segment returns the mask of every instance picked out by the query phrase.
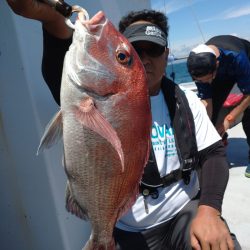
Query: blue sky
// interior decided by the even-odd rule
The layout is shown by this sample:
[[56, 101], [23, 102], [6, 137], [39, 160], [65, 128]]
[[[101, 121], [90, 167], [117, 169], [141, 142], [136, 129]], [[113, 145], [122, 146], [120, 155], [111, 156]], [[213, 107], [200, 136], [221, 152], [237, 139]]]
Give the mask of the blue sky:
[[152, 9], [160, 10], [167, 14], [169, 21], [170, 30], [169, 31], [169, 46], [172, 53], [176, 56], [187, 56], [189, 52], [194, 46], [207, 40], [213, 36], [229, 34], [241, 37], [250, 40], [250, 0], [151, 0]]

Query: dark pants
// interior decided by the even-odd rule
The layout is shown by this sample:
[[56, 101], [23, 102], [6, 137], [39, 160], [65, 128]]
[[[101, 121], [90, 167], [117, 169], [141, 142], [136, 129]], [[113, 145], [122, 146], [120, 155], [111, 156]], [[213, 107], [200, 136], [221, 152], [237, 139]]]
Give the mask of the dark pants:
[[[116, 243], [116, 250], [181, 250], [191, 250], [190, 237], [190, 225], [192, 220], [196, 214], [198, 206], [199, 199], [195, 198], [188, 203], [173, 219], [158, 226], [152, 229], [149, 229], [139, 233], [135, 232], [129, 232], [121, 230], [116, 228], [114, 231], [114, 236]], [[236, 235], [231, 234], [233, 240], [235, 244], [235, 250], [240, 250], [241, 248], [235, 236]]]
[[[212, 89], [213, 113], [211, 121], [212, 120], [213, 124], [217, 123], [219, 113], [223, 105], [223, 104], [233, 88], [233, 92], [239, 92], [239, 91], [235, 85], [235, 82], [230, 79], [224, 79], [223, 81], [215, 79], [213, 83], [212, 84]], [[247, 141], [249, 148], [249, 161], [250, 159], [250, 107], [248, 107], [245, 111], [243, 115], [242, 122], [243, 129], [246, 135]]]
[[250, 160], [250, 107], [248, 107], [245, 111], [242, 119], [242, 123], [243, 129], [245, 133], [247, 138], [247, 142], [249, 146], [249, 153], [248, 158], [249, 156], [249, 162]]

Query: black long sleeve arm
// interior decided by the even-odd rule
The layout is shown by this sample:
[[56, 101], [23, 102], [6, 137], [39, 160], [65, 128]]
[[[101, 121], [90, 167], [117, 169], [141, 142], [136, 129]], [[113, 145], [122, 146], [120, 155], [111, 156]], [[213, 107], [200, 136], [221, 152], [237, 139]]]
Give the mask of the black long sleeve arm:
[[201, 189], [201, 194], [200, 201], [199, 205], [207, 205], [212, 207], [216, 209], [221, 212], [222, 204], [223, 199], [229, 176], [229, 167], [226, 158], [224, 145], [221, 140], [215, 143], [199, 152], [199, 160], [201, 167], [200, 183]]
[[49, 88], [57, 104], [60, 105], [60, 92], [61, 80], [63, 65], [64, 58], [65, 54], [69, 47], [72, 41], [72, 39], [61, 39], [54, 37], [48, 33], [44, 28], [43, 30], [43, 52], [42, 67], [42, 71], [43, 77]]

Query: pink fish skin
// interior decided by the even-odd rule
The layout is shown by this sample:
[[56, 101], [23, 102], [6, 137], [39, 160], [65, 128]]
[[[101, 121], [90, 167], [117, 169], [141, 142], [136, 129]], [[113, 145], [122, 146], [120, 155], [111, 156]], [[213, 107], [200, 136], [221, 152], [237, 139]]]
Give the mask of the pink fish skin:
[[83, 250], [111, 250], [116, 248], [112, 234], [116, 222], [133, 204], [138, 194], [138, 185], [143, 173], [143, 170], [148, 158], [150, 145], [151, 115], [146, 76], [143, 66], [137, 54], [127, 39], [120, 34], [102, 12], [98, 12], [94, 17], [87, 21], [80, 18], [76, 21], [72, 44], [65, 56], [61, 89], [61, 111], [49, 125], [41, 141], [40, 148], [50, 146], [58, 135], [63, 134], [64, 154], [64, 166], [67, 177], [66, 204], [67, 210], [83, 219], [87, 219], [91, 222], [92, 232], [89, 240]]

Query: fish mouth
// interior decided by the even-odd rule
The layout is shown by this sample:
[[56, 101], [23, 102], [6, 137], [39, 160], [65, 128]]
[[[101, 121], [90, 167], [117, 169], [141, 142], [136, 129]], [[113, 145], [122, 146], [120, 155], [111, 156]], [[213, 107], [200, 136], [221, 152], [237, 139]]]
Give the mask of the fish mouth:
[[103, 11], [100, 11], [94, 15], [90, 20], [85, 20], [83, 16], [81, 15], [78, 16], [78, 18], [81, 23], [87, 31], [89, 34], [96, 35], [100, 34], [104, 25], [107, 23], [107, 19]]
[[[101, 38], [103, 29], [108, 21], [103, 12], [99, 11], [98, 13], [93, 16], [90, 20], [86, 20], [82, 17], [78, 15], [78, 22], [77, 29], [79, 33], [75, 38], [76, 42], [74, 46], [73, 52], [69, 56], [69, 62], [67, 66], [69, 74], [72, 74], [72, 78], [74, 78], [79, 86], [82, 86], [81, 82], [87, 82], [83, 81], [86, 77], [94, 80], [98, 78], [98, 76], [104, 78], [109, 82], [113, 81], [114, 79], [113, 73], [109, 70], [89, 52], [89, 47], [91, 47], [91, 44], [96, 44]], [[84, 53], [78, 53], [78, 49], [79, 47], [78, 43], [83, 45]], [[71, 72], [77, 72], [74, 74]], [[88, 75], [92, 75], [91, 77]]]
[[[78, 90], [96, 98], [106, 98], [111, 96], [115, 93], [110, 93], [109, 88], [115, 80], [118, 77], [111, 71], [95, 57], [95, 54], [92, 55], [91, 46], [97, 44], [103, 35], [103, 31], [108, 22], [108, 20], [102, 11], [97, 12], [90, 20], [86, 20], [80, 14], [77, 19], [73, 42], [71, 46], [71, 52], [67, 54], [67, 60], [65, 60], [66, 64], [67, 71], [66, 71], [70, 81]], [[97, 84], [101, 82], [106, 82], [101, 86]], [[81, 50], [78, 49], [82, 46]]]

